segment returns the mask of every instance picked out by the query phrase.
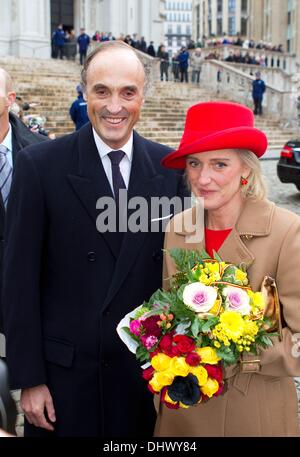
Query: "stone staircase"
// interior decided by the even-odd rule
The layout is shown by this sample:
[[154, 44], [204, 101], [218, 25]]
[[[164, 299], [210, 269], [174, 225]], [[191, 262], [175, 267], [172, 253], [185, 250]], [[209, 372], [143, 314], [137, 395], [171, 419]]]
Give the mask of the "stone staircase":
[[[28, 113], [43, 115], [47, 119], [46, 128], [58, 136], [74, 131], [74, 126], [69, 116], [69, 107], [77, 95], [75, 89], [80, 79], [80, 66], [76, 63], [67, 61], [32, 59], [18, 59], [10, 57], [0, 59], [0, 66], [4, 67], [13, 77], [18, 95], [22, 96], [24, 101], [39, 102], [37, 107], [31, 109]], [[189, 106], [198, 102], [222, 98], [219, 94], [215, 94], [191, 84], [184, 84], [172, 82], [154, 82], [150, 88], [143, 108], [141, 117], [136, 130], [147, 138], [163, 143], [175, 148], [178, 146], [184, 126], [185, 114]], [[286, 141], [296, 134], [292, 130], [283, 129], [277, 121], [263, 117], [256, 119], [256, 126], [265, 131], [269, 140], [269, 148], [272, 150], [281, 148]]]

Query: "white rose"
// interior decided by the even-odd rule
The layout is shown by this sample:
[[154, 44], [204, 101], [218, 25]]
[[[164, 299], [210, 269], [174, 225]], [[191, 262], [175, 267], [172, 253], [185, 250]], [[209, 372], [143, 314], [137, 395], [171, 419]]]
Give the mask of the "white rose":
[[238, 287], [228, 286], [223, 290], [223, 294], [226, 298], [226, 310], [230, 311], [234, 311], [239, 313], [242, 315], [249, 315], [251, 310], [250, 303], [250, 298], [245, 290]]
[[209, 311], [213, 306], [216, 300], [217, 296], [217, 290], [213, 287], [207, 286], [199, 282], [195, 282], [186, 286], [183, 292], [183, 301], [187, 307], [191, 309], [197, 313], [204, 313]]

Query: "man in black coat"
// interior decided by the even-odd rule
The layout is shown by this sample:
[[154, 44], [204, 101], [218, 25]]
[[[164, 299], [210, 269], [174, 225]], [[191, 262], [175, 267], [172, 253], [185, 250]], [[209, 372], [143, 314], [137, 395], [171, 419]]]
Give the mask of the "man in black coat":
[[[15, 115], [9, 112], [10, 106], [15, 102], [16, 94], [13, 90], [12, 80], [10, 76], [4, 69], [0, 68], [0, 149], [4, 151], [5, 159], [8, 163], [12, 174], [15, 161], [17, 157], [19, 150], [31, 144], [38, 143], [46, 139], [40, 135], [32, 133]], [[0, 191], [0, 272], [2, 263], [3, 251], [4, 232], [5, 220], [5, 210], [6, 202], [3, 201], [4, 192]], [[0, 188], [4, 183], [6, 184], [10, 181], [11, 177], [9, 173], [2, 177], [2, 173], [6, 170], [0, 166]], [[0, 357], [4, 356], [5, 352], [3, 335], [0, 334]], [[3, 330], [1, 301], [0, 302], [0, 333]], [[1, 281], [0, 288], [1, 290]]]
[[[101, 217], [106, 209], [103, 199], [114, 201], [121, 190], [128, 189], [128, 201], [132, 204], [137, 196], [149, 205], [151, 197], [187, 196], [180, 175], [162, 168], [160, 162], [170, 148], [146, 140], [132, 130], [139, 118], [144, 96], [145, 76], [144, 67], [133, 49], [121, 42], [112, 41], [103, 44], [88, 56], [82, 74], [82, 82], [87, 102], [90, 122], [75, 133], [42, 145], [27, 148], [19, 154], [8, 207], [7, 242], [5, 252], [4, 291], [5, 310], [4, 320], [7, 342], [7, 358], [12, 388], [22, 388], [21, 405], [26, 415], [25, 436], [54, 434], [58, 436], [152, 436], [155, 417], [152, 395], [148, 392], [135, 358], [117, 336], [116, 327], [122, 317], [151, 296], [154, 291], [161, 286], [163, 231], [150, 231], [157, 218], [146, 211], [146, 230], [121, 232], [113, 229], [104, 233]], [[165, 219], [171, 214], [166, 211], [158, 217]], [[128, 221], [135, 211], [128, 209]], [[121, 213], [125, 205], [119, 205]]]

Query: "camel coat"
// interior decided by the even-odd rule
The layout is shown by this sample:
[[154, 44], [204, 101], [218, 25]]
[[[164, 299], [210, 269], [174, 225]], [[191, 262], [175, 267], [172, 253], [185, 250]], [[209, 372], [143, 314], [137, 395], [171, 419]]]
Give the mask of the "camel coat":
[[[259, 290], [263, 279], [266, 275], [273, 277], [277, 283], [283, 318], [283, 329], [282, 342], [278, 337], [274, 337], [274, 345], [259, 354], [260, 363], [248, 363], [248, 373], [242, 373], [240, 364], [225, 370], [225, 377], [228, 383], [228, 389], [225, 394], [211, 399], [207, 402], [187, 409], [171, 410], [155, 401], [158, 414], [154, 436], [180, 436], [184, 437], [209, 436], [300, 436], [297, 406], [297, 396], [293, 376], [300, 376], [300, 352], [291, 336], [300, 331], [300, 217], [286, 210], [279, 208], [267, 200], [259, 201], [247, 198], [239, 220], [218, 252], [222, 260], [236, 264], [244, 263], [248, 268], [248, 275], [253, 291]], [[165, 249], [180, 248], [202, 250], [205, 246], [205, 240], [197, 244], [188, 242], [192, 233], [180, 227], [184, 215], [192, 216], [194, 221], [196, 212], [194, 207], [175, 216], [166, 231]], [[168, 287], [168, 278], [176, 272], [175, 266], [170, 256], [166, 254], [164, 265], [164, 286]], [[257, 356], [247, 354], [250, 360], [258, 360]]]

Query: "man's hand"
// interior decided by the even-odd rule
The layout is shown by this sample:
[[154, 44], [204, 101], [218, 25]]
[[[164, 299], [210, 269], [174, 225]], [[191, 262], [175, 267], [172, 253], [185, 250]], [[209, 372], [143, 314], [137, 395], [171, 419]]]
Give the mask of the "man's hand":
[[54, 428], [53, 425], [46, 419], [45, 414], [45, 409], [46, 409], [48, 417], [51, 422], [55, 422], [56, 420], [54, 407], [51, 395], [47, 386], [45, 385], [40, 385], [35, 387], [23, 389], [21, 393], [21, 397], [20, 404], [23, 411], [29, 423], [35, 425], [36, 427], [40, 427], [53, 432]]

